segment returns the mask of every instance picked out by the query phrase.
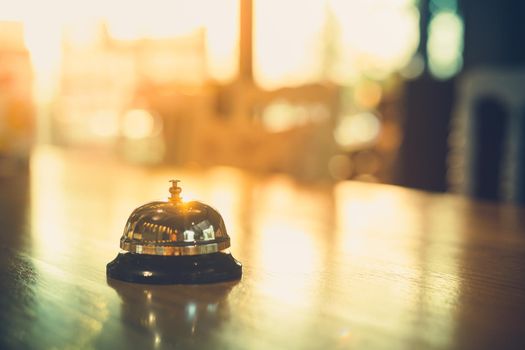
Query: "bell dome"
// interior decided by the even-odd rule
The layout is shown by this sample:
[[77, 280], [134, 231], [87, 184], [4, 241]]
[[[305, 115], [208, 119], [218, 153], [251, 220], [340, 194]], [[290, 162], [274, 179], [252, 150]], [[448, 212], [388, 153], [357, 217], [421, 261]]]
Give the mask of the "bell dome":
[[179, 180], [171, 180], [172, 184], [170, 191], [171, 195], [167, 201], [154, 201], [141, 206], [133, 211], [127, 221], [119, 244], [123, 251], [107, 267], [108, 277], [134, 282], [156, 283], [200, 283], [239, 278], [241, 274], [241, 265], [229, 254], [230, 240], [222, 216], [213, 208], [199, 201], [184, 202], [180, 196], [181, 189], [178, 185]]
[[215, 209], [203, 203], [196, 201], [189, 202], [175, 201], [162, 202], [156, 201], [144, 205], [134, 210], [126, 223], [120, 243], [120, 247], [125, 251], [139, 254], [162, 255], [195, 255], [212, 253], [221, 251], [230, 247], [230, 240], [221, 216]]

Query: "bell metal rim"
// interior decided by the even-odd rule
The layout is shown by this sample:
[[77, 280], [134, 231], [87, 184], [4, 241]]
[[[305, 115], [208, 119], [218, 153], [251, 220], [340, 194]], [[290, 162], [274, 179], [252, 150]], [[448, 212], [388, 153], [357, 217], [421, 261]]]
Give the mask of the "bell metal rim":
[[186, 245], [174, 246], [176, 245], [151, 245], [134, 243], [123, 239], [120, 244], [121, 249], [131, 253], [165, 256], [184, 256], [208, 254], [219, 252], [230, 247], [230, 239], [225, 237], [222, 241], [204, 244]]

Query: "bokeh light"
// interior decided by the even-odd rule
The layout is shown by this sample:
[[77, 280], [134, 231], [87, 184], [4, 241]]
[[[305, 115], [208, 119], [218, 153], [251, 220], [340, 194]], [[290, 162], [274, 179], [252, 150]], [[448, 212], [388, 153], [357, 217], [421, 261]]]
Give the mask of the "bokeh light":
[[432, 19], [429, 25], [429, 36], [427, 48], [428, 49], [429, 67], [430, 71], [436, 78], [445, 79], [453, 76], [461, 69], [462, 65], [463, 37], [463, 24], [462, 20], [455, 12], [443, 11], [435, 15]]
[[102, 110], [93, 114], [90, 118], [89, 124], [91, 132], [96, 135], [103, 138], [112, 138], [118, 136], [119, 132], [119, 118], [118, 114], [113, 111], [109, 110], [106, 111]]
[[364, 112], [343, 117], [334, 132], [334, 137], [337, 143], [344, 149], [351, 149], [371, 142], [375, 140], [379, 134], [381, 126], [378, 117], [372, 113], [368, 112]]
[[131, 139], [140, 139], [152, 136], [155, 130], [155, 119], [149, 111], [141, 109], [134, 109], [130, 110], [124, 114], [123, 119], [122, 131], [124, 136]]
[[338, 34], [341, 42], [338, 46], [337, 63], [332, 71], [331, 78], [341, 83], [352, 81], [363, 75], [372, 76], [379, 79], [384, 78], [393, 72], [405, 66], [416, 51], [419, 41], [419, 33], [418, 29], [419, 15], [417, 8], [412, 0], [375, 0], [371, 1], [349, 0], [330, 0], [330, 4], [338, 25]]
[[266, 107], [262, 115], [262, 122], [266, 129], [272, 132], [278, 132], [290, 129], [294, 127], [306, 118], [305, 111], [297, 108], [285, 101], [277, 101], [267, 107]]

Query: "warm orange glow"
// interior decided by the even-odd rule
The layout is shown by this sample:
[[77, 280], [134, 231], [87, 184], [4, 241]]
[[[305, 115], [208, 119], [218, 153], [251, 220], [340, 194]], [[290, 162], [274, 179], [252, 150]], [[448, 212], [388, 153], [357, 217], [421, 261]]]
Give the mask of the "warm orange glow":
[[[244, 167], [256, 170], [289, 172], [308, 178], [321, 177], [346, 178], [358, 168], [343, 157], [333, 157], [336, 152], [349, 152], [374, 146], [378, 142], [384, 120], [393, 119], [380, 111], [382, 99], [390, 97], [382, 88], [382, 79], [406, 65], [418, 44], [417, 10], [413, 0], [289, 0], [253, 0], [253, 8], [238, 0], [154, 0], [147, 2], [110, 1], [96, 0], [86, 4], [79, 1], [53, 0], [44, 4], [33, 0], [22, 0], [21, 5], [12, 5], [0, 0], [9, 10], [0, 15], [0, 20], [12, 19], [24, 24], [25, 42], [31, 57], [36, 78], [33, 84], [38, 112], [36, 129], [45, 136], [38, 140], [73, 147], [99, 146], [127, 160], [139, 163], [216, 164]], [[253, 45], [253, 67], [247, 62], [252, 55], [249, 45]], [[242, 46], [240, 40], [241, 20], [243, 24]]]
[[[116, 293], [105, 285], [104, 265], [116, 254], [120, 233], [127, 217], [135, 207], [155, 198], [168, 196], [169, 178], [180, 175], [183, 193], [194, 193], [197, 199], [215, 206], [225, 217], [232, 240], [232, 250], [244, 264], [244, 277], [223, 300], [230, 307], [225, 311], [216, 303], [214, 286], [170, 287], [162, 286], [167, 299], [153, 287], [127, 285], [131, 303], [142, 310], [140, 325], [165, 344], [169, 344], [167, 333], [155, 334], [164, 321], [172, 331], [174, 315], [186, 322], [198, 319], [204, 309], [228, 320], [236, 316], [234, 331], [238, 331], [237, 323], [248, 317], [254, 317], [263, 331], [272, 330], [288, 342], [324, 325], [323, 331], [344, 348], [354, 344], [372, 344], [379, 328], [411, 341], [415, 330], [433, 347], [450, 347], [457, 330], [458, 305], [466, 288], [462, 268], [473, 261], [464, 259], [457, 247], [473, 242], [463, 241], [469, 232], [466, 228], [475, 220], [474, 210], [484, 213], [487, 208], [484, 203], [464, 211], [472, 203], [452, 196], [430, 194], [389, 186], [370, 186], [348, 181], [332, 187], [298, 183], [285, 176], [251, 178], [244, 172], [228, 168], [215, 168], [209, 171], [191, 171], [172, 167], [147, 169], [100, 160], [94, 161], [92, 155], [39, 147], [33, 156], [30, 191], [31, 209], [28, 213], [31, 226], [27, 249], [38, 278], [38, 283], [28, 284], [39, 299], [58, 306], [63, 300], [73, 300], [71, 305], [78, 307], [77, 290], [85, 290], [93, 295], [88, 308], [96, 318], [86, 320], [83, 313], [77, 319], [85, 321], [83, 337], [73, 337], [73, 348], [83, 348], [100, 338], [101, 331], [107, 328], [107, 321], [123, 302]], [[34, 324], [41, 328], [43, 323], [56, 316], [55, 307], [42, 307], [45, 303], [39, 301]], [[213, 301], [199, 304], [194, 295], [214, 295]], [[174, 307], [164, 304], [172, 295], [181, 297]], [[157, 311], [149, 308], [156, 306], [165, 308], [170, 316]], [[275, 319], [286, 320], [286, 327], [276, 327]], [[365, 324], [368, 334], [355, 324]], [[244, 313], [233, 312], [240, 307], [246, 308]], [[391, 344], [392, 337], [381, 344]]]
[[95, 113], [91, 116], [90, 124], [90, 128], [93, 133], [94, 134], [101, 137], [111, 138], [117, 136], [119, 133], [119, 118], [118, 114], [113, 111], [109, 110], [102, 110]]
[[264, 271], [256, 276], [262, 290], [280, 301], [289, 305], [310, 305], [312, 299], [315, 295], [314, 291], [310, 288], [310, 284], [314, 283], [316, 276], [314, 272], [321, 268], [321, 257], [316, 245], [322, 237], [316, 234], [316, 227], [309, 220], [291, 222], [289, 218], [297, 211], [309, 210], [311, 204], [301, 199], [301, 194], [286, 177], [275, 177], [266, 183], [259, 194], [259, 199], [255, 208], [257, 214], [254, 218], [254, 234], [258, 237], [257, 246], [253, 253], [257, 255], [257, 260], [265, 267]]
[[329, 172], [332, 177], [337, 180], [342, 180], [349, 179], [353, 171], [353, 165], [349, 157], [343, 154], [338, 154], [340, 155], [335, 155], [331, 157], [328, 163]]
[[[364, 72], [387, 73], [406, 64], [413, 53], [418, 41], [417, 28], [417, 13], [410, 0], [389, 1], [385, 0], [367, 1], [326, 0], [286, 1], [254, 1], [254, 67], [257, 80], [264, 87], [302, 84], [326, 78], [325, 72], [330, 72], [330, 78], [342, 83]], [[232, 80], [237, 71], [239, 2], [235, 0], [214, 1], [210, 0], [187, 1], [179, 0], [157, 0], [146, 2], [111, 1], [95, 0], [86, 4], [76, 1], [56, 0], [50, 3], [28, 0], [20, 2], [0, 4], [5, 11], [0, 15], [0, 19], [12, 19], [22, 21], [25, 27], [27, 45], [31, 53], [37, 76], [37, 96], [48, 100], [54, 91], [60, 62], [60, 47], [64, 29], [68, 28], [74, 42], [80, 45], [88, 45], [98, 40], [97, 25], [105, 22], [112, 38], [123, 40], [135, 40], [145, 38], [162, 38], [183, 37], [200, 30], [205, 30], [206, 65], [210, 77], [223, 81]], [[326, 51], [326, 45], [336, 47], [332, 54]], [[60, 9], [53, 12], [49, 8]]]
[[123, 118], [123, 134], [127, 137], [133, 139], [138, 139], [145, 138], [152, 135], [155, 130], [155, 120], [151, 113], [145, 110], [141, 109], [136, 109], [126, 112]]
[[[344, 83], [363, 73], [384, 74], [404, 66], [412, 55], [418, 42], [417, 13], [412, 0], [377, 0], [373, 1], [351, 0], [299, 0], [287, 1], [270, 0], [266, 1], [254, 1], [254, 67], [257, 80], [264, 87], [302, 84], [328, 78]], [[97, 40], [97, 24], [106, 23], [110, 35], [115, 39], [134, 40], [145, 38], [160, 38], [183, 37], [200, 30], [205, 30], [206, 64], [210, 77], [223, 81], [232, 80], [237, 72], [239, 2], [235, 0], [198, 0], [189, 2], [182, 0], [155, 0], [146, 2], [110, 1], [97, 0], [86, 3], [78, 1], [56, 0], [44, 3], [33, 0], [27, 0], [14, 3], [1, 0], [0, 5], [3, 9], [0, 19], [18, 20], [24, 22], [27, 45], [31, 53], [37, 74], [37, 95], [47, 99], [54, 92], [60, 61], [60, 48], [64, 28], [69, 28], [73, 33], [75, 43], [87, 45]], [[334, 48], [332, 52], [326, 51], [330, 45]]]
[[330, 4], [337, 19], [341, 38], [339, 58], [332, 78], [342, 83], [349, 80], [353, 80], [364, 73], [380, 78], [385, 76], [395, 70], [401, 68], [407, 64], [415, 51], [419, 40], [418, 21], [418, 13], [413, 0], [375, 0], [371, 1], [351, 0], [329, 0]]
[[376, 108], [380, 101], [382, 96], [382, 91], [381, 87], [378, 82], [368, 81], [364, 81], [359, 83], [355, 86], [354, 95], [354, 99], [357, 105], [367, 109]]
[[40, 151], [37, 157], [33, 158], [32, 171], [31, 197], [32, 199], [32, 220], [31, 224], [34, 229], [34, 240], [39, 253], [46, 257], [53, 257], [55, 251], [66, 249], [68, 242], [68, 237], [60, 235], [60, 231], [56, 229], [57, 226], [64, 227], [65, 213], [61, 212], [61, 208], [66, 207], [64, 192], [62, 185], [65, 171], [63, 159], [51, 152]]
[[[399, 188], [388, 186], [384, 186], [376, 191], [369, 191], [364, 187], [356, 186], [350, 183], [341, 183], [334, 190], [337, 211], [338, 235], [342, 240], [338, 242], [353, 262], [362, 268], [359, 262], [372, 256], [376, 266], [367, 266], [370, 276], [376, 275], [377, 269], [381, 269], [383, 274], [374, 278], [377, 289], [368, 289], [364, 295], [359, 288], [352, 289], [352, 297], [366, 301], [373, 300], [387, 293], [399, 309], [390, 309], [388, 304], [384, 304], [377, 311], [381, 316], [381, 323], [403, 323], [406, 319], [406, 310], [416, 308], [424, 312], [433, 313], [429, 305], [444, 305], [456, 303], [459, 287], [458, 279], [444, 279], [439, 276], [414, 267], [421, 263], [424, 267], [429, 262], [439, 262], [439, 268], [443, 268], [443, 256], [454, 253], [442, 246], [427, 245], [423, 243], [433, 240], [433, 235], [448, 232], [458, 232], [450, 227], [457, 227], [458, 223], [453, 221], [453, 212], [430, 207], [426, 210], [419, 210], [426, 205], [418, 200], [416, 195], [410, 194]], [[434, 314], [442, 323], [442, 330], [453, 333], [454, 315], [449, 313]], [[440, 337], [438, 331], [426, 334], [433, 344], [445, 347], [448, 345], [446, 338]], [[414, 239], [410, 245], [401, 243], [399, 237], [406, 237], [408, 232], [422, 233], [421, 237]], [[458, 273], [455, 263], [446, 266], [446, 274], [454, 275]], [[420, 280], [424, 284], [436, 287], [419, 289], [415, 288], [412, 281]], [[371, 305], [363, 302], [355, 305], [355, 309], [365, 308], [369, 309]], [[428, 230], [429, 227], [438, 227], [442, 225], [448, 229], [442, 230]], [[450, 217], [432, 215], [432, 213], [451, 213]], [[384, 279], [385, 271], [390, 277], [386, 284]], [[438, 267], [429, 265], [425, 267], [430, 271]], [[383, 312], [384, 308], [389, 308], [389, 313]], [[422, 246], [432, 247], [423, 251]], [[365, 232], [369, 234], [355, 234]]]
[[375, 140], [379, 134], [380, 130], [380, 121], [373, 113], [367, 112], [363, 112], [354, 115], [344, 116], [337, 127], [334, 132], [334, 137], [337, 143], [343, 148], [350, 149], [365, 145]]
[[231, 80], [236, 72], [238, 24], [238, 1], [234, 0], [215, 1], [211, 0], [184, 1], [180, 0], [156, 0], [145, 2], [130, 2], [121, 0], [111, 1], [96, 0], [86, 3], [78, 1], [58, 0], [43, 2], [32, 0], [19, 1], [15, 3], [0, 0], [0, 20], [16, 20], [24, 23], [26, 44], [30, 52], [36, 74], [36, 93], [39, 100], [49, 101], [56, 89], [57, 79], [60, 67], [61, 42], [66, 28], [73, 43], [81, 46], [92, 45], [98, 38], [97, 26], [101, 23], [106, 22], [110, 33], [115, 39], [134, 40], [145, 38], [163, 38], [184, 36], [201, 29], [207, 32], [205, 48], [210, 76], [221, 81]]
[[254, 33], [255, 55], [255, 72], [258, 82], [264, 87], [271, 88], [287, 85], [297, 85], [328, 78], [342, 84], [347, 84], [366, 74], [381, 78], [406, 65], [416, 50], [419, 38], [418, 31], [418, 13], [413, 0], [376, 0], [372, 1], [354, 0], [334, 0], [286, 1], [272, 0], [270, 1], [255, 1], [255, 29]]
[[274, 0], [254, 1], [254, 70], [258, 83], [267, 88], [273, 88], [285, 85], [297, 85], [319, 80], [322, 69], [322, 58], [320, 54], [321, 35], [324, 23], [324, 0], [300, 0], [286, 1]]

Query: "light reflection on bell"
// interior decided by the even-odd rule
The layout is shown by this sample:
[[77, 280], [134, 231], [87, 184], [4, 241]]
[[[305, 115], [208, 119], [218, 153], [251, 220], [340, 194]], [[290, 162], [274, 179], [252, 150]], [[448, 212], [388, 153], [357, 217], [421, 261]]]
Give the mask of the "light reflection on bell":
[[134, 210], [127, 221], [120, 243], [123, 252], [107, 265], [107, 273], [108, 277], [130, 282], [163, 284], [176, 283], [207, 283], [238, 279], [242, 273], [241, 264], [232, 257], [228, 250], [230, 242], [222, 217], [215, 209], [199, 201], [184, 202], [180, 197], [181, 189], [178, 185], [179, 180], [171, 180], [172, 184], [170, 190], [171, 196], [168, 201], [157, 201], [146, 204]]

